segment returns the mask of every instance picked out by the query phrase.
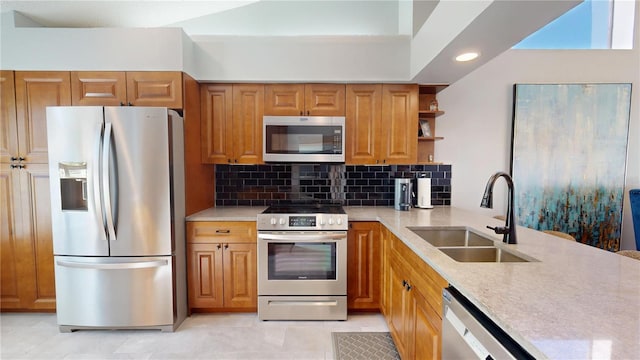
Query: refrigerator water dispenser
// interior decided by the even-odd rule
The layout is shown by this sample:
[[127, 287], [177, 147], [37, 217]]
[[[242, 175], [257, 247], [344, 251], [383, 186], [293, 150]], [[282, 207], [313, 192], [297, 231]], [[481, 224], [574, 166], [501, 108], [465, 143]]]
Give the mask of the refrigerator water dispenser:
[[59, 167], [61, 202], [62, 211], [63, 210], [87, 211], [87, 166], [86, 162], [60, 162]]

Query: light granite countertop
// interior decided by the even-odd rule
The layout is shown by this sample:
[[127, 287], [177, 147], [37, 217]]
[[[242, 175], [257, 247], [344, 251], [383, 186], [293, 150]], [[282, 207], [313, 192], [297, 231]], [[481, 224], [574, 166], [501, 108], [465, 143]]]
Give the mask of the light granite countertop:
[[[433, 209], [412, 209], [408, 211], [397, 211], [390, 207], [344, 207], [351, 221], [378, 221], [385, 226], [450, 283], [536, 358], [563, 359], [640, 359], [640, 261], [522, 227], [517, 227], [518, 245], [501, 244], [501, 238], [485, 226], [503, 225], [502, 221], [453, 207], [437, 207]], [[463, 263], [455, 261], [406, 228], [412, 226], [460, 226], [469, 227], [494, 239], [503, 246], [537, 260], [524, 263]], [[208, 209], [188, 217], [186, 221], [255, 221], [257, 216], [265, 207], [221, 207]]]

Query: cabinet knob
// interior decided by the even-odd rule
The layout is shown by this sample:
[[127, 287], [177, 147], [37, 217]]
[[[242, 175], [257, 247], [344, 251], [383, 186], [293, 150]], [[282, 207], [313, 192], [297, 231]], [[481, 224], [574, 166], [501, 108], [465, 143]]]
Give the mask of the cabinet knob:
[[406, 289], [408, 291], [410, 291], [412, 288], [412, 286], [408, 283], [407, 282]]
[[27, 159], [24, 157], [18, 157], [18, 161], [24, 161]]
[[310, 114], [310, 112], [308, 109], [307, 111], [307, 116], [311, 115]]
[[225, 250], [229, 248], [229, 245], [227, 244], [225, 244], [224, 247]]
[[11, 161], [15, 161], [19, 159], [18, 158], [14, 156], [13, 155], [10, 159]]
[[120, 102], [120, 106], [125, 106], [125, 103], [124, 102]]
[[14, 169], [18, 167], [18, 165], [11, 164], [10, 167], [12, 169]]
[[230, 230], [228, 229], [219, 229], [215, 231], [217, 235], [218, 234], [229, 234], [230, 232]]
[[217, 248], [218, 250], [221, 249], [222, 245], [221, 247], [221, 244], [217, 244]]

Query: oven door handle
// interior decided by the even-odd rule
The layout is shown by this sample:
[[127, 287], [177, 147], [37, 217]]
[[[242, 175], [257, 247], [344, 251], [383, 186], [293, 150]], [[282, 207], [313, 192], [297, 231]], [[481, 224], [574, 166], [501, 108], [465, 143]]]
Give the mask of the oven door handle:
[[301, 242], [311, 241], [328, 240], [338, 240], [343, 239], [347, 237], [346, 233], [338, 234], [279, 234], [272, 234], [258, 233], [258, 238], [260, 239], [278, 241], [285, 241], [292, 242], [290, 241]]

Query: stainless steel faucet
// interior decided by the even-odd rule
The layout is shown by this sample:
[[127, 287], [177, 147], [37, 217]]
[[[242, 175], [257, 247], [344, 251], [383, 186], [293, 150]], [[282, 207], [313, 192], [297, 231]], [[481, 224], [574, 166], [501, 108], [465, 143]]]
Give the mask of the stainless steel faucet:
[[514, 186], [512, 178], [506, 172], [497, 172], [489, 178], [483, 196], [480, 206], [484, 208], [493, 208], [493, 187], [496, 180], [500, 177], [504, 177], [507, 183], [508, 189], [508, 201], [505, 227], [495, 227], [487, 226], [487, 228], [491, 229], [497, 234], [503, 234], [503, 243], [513, 244], [517, 244], [515, 219], [513, 206], [514, 202]]

